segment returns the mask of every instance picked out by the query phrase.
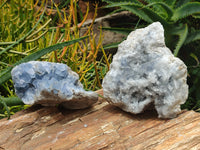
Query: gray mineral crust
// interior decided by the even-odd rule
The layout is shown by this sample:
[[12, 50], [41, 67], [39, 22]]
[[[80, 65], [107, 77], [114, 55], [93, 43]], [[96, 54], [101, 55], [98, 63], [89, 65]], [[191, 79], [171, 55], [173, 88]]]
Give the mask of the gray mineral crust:
[[170, 50], [165, 46], [164, 37], [164, 30], [162, 26], [159, 22], [155, 22], [145, 28], [139, 29], [130, 33], [125, 41], [119, 44], [117, 53], [115, 54], [109, 71], [103, 80], [103, 88], [104, 96], [107, 100], [109, 102], [119, 107], [125, 111], [135, 114], [141, 113], [151, 105], [153, 104], [158, 114], [158, 118], [174, 118], [181, 110], [179, 106], [185, 102], [188, 96], [188, 86], [186, 82], [187, 74], [187, 69], [185, 64], [178, 58], [174, 57]]
[[57, 104], [60, 104], [69, 109], [80, 109], [88, 107], [95, 103], [98, 99], [98, 95], [94, 92], [90, 91], [85, 91], [81, 83], [80, 83], [78, 74], [72, 71], [71, 68], [64, 64], [38, 61], [32, 61], [20, 64], [12, 69], [11, 73], [14, 84], [16, 95], [26, 104], [32, 105], [33, 104], [41, 104], [45, 106], [53, 106]]

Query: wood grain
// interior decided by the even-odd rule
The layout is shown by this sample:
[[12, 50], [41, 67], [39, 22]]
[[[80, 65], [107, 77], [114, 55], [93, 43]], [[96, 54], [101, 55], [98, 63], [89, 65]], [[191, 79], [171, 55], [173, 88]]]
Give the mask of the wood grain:
[[[106, 149], [121, 150], [129, 149], [138, 150], [191, 150], [196, 150], [200, 149], [200, 114], [193, 111], [183, 111], [177, 118], [169, 120], [164, 120], [158, 119], [155, 111], [147, 111], [139, 115], [132, 115], [121, 110], [114, 106], [109, 105], [108, 103], [101, 99], [99, 99], [98, 103], [91, 108], [80, 110], [63, 110], [62, 108], [52, 107], [33, 106], [26, 110], [19, 112], [12, 116], [10, 120], [4, 119], [0, 120], [0, 149], [11, 150], [45, 150], [49, 149], [54, 150], [66, 150], [70, 149], [77, 150], [81, 149], [86, 150]], [[97, 92], [102, 93], [102, 90]]]

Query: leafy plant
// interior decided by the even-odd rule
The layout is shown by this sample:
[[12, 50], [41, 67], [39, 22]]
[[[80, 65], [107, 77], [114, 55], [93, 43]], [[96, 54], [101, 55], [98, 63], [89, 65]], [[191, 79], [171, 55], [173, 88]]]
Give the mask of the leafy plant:
[[[200, 38], [200, 30], [196, 31], [190, 31], [192, 30], [188, 27], [187, 22], [183, 22], [182, 19], [188, 17], [188, 16], [199, 17], [200, 11], [200, 2], [194, 2], [190, 0], [182, 0], [184, 1], [173, 0], [169, 1], [165, 0], [143, 0], [145, 1], [137, 0], [103, 0], [109, 3], [110, 4], [106, 7], [118, 7], [122, 10], [127, 10], [133, 13], [139, 17], [143, 20], [149, 23], [150, 23], [158, 21], [162, 24], [165, 30], [165, 35], [166, 45], [172, 49], [174, 50], [174, 55], [177, 56], [181, 47], [184, 45], [182, 44], [187, 44], [195, 40], [199, 40]], [[178, 36], [178, 41], [177, 39]]]

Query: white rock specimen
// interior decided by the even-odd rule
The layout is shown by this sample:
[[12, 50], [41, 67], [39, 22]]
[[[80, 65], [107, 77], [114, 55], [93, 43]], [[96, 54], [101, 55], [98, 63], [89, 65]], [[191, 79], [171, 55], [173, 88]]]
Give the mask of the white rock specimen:
[[184, 63], [178, 58], [174, 57], [170, 50], [165, 46], [164, 37], [164, 30], [162, 26], [159, 22], [155, 22], [145, 28], [139, 29], [130, 33], [126, 40], [121, 43], [118, 47], [118, 50], [113, 59], [110, 70], [106, 75], [103, 81], [103, 87], [104, 97], [111, 103], [119, 107], [125, 111], [130, 112], [136, 114], [143, 112], [150, 104], [154, 104], [156, 110], [160, 118], [171, 118], [175, 117], [180, 111], [180, 105], [184, 103], [188, 96], [188, 86], [186, 83], [187, 73], [187, 69]]
[[78, 74], [72, 71], [68, 66], [64, 64], [47, 62], [33, 61], [28, 62], [20, 64], [12, 69], [11, 73], [14, 84], [16, 95], [26, 104], [32, 105], [33, 104], [40, 104], [48, 106], [53, 106], [57, 104], [62, 104], [65, 108], [74, 109], [80, 109], [88, 107], [95, 103], [98, 99], [98, 95], [94, 92], [90, 91], [85, 91], [81, 83], [80, 83]]

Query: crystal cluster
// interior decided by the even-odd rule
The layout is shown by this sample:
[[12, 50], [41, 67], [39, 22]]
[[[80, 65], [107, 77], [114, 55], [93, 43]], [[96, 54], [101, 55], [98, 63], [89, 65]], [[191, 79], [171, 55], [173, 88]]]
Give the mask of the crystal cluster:
[[186, 83], [187, 73], [187, 69], [184, 63], [178, 58], [174, 57], [170, 50], [165, 46], [164, 37], [164, 30], [162, 26], [159, 22], [155, 22], [145, 28], [139, 29], [130, 33], [126, 40], [124, 41], [118, 46], [118, 50], [113, 59], [110, 71], [106, 75], [103, 81], [103, 88], [104, 96], [110, 103], [115, 105], [119, 107], [125, 111], [130, 112], [136, 114], [143, 112], [150, 105], [154, 105], [160, 118], [172, 118], [176, 116], [180, 111], [180, 105], [184, 103], [188, 96], [188, 86]]
[[11, 72], [16, 94], [26, 104], [32, 105], [33, 104], [53, 105], [60, 104], [67, 108], [72, 109], [79, 109], [88, 107], [95, 103], [98, 99], [98, 95], [91, 91], [85, 91], [81, 83], [80, 83], [78, 74], [72, 71], [68, 66], [64, 64], [47, 62], [33, 61], [28, 62], [20, 64], [14, 68]]

